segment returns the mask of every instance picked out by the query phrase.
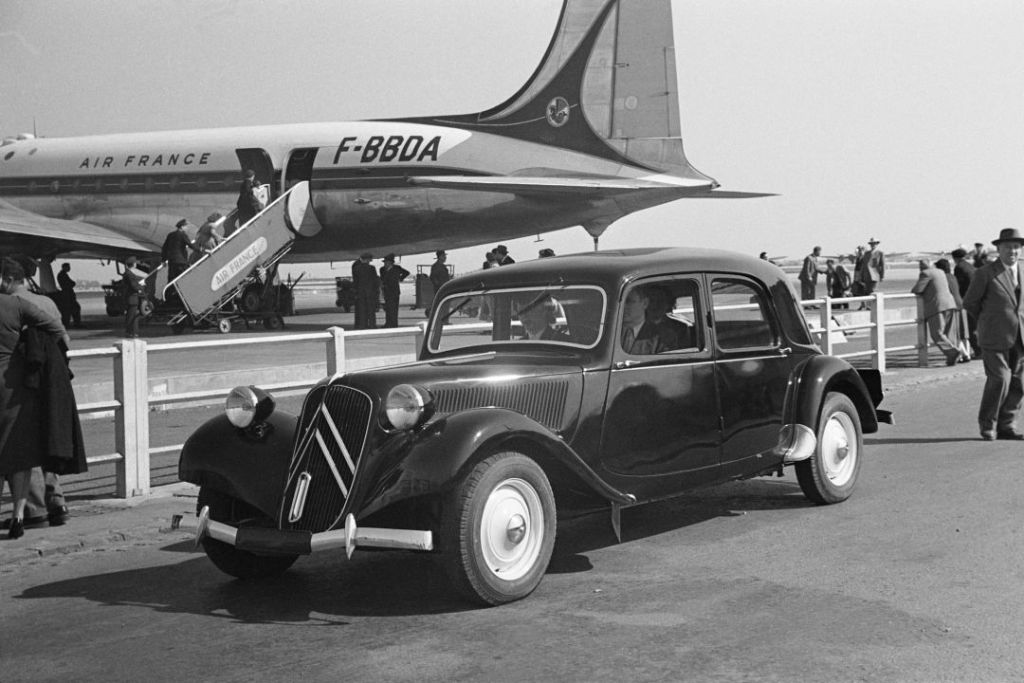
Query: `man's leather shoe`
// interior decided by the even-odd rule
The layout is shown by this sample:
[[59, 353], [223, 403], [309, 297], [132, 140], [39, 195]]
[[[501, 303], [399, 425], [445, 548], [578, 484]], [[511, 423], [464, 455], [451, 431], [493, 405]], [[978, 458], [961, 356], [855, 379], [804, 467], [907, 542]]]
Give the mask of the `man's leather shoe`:
[[[47, 525], [48, 521], [47, 517], [41, 516], [23, 518], [24, 519], [22, 524], [25, 529], [41, 528]], [[0, 522], [0, 530], [8, 530], [11, 528], [12, 518], [8, 518]]]
[[59, 526], [64, 525], [67, 521], [69, 514], [68, 508], [65, 506], [58, 506], [50, 509], [47, 516], [48, 521], [50, 526]]
[[994, 432], [990, 431], [982, 431], [980, 434], [982, 440], [987, 441], [991, 441], [995, 440], [996, 436]]
[[1014, 441], [1024, 440], [1024, 433], [1022, 433], [1010, 430], [1003, 431], [997, 431], [996, 438], [1000, 440], [1016, 440]]

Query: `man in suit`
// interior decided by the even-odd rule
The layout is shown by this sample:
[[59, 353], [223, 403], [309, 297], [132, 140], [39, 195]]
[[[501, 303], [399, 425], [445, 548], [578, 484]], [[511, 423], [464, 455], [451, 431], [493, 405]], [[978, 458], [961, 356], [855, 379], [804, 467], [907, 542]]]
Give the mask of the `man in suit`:
[[518, 318], [523, 327], [524, 333], [520, 340], [533, 340], [567, 342], [572, 342], [571, 338], [566, 332], [554, 329], [558, 307], [555, 301], [549, 295], [538, 299], [523, 301], [518, 312]]
[[997, 439], [1024, 440], [1024, 435], [1015, 428], [1024, 396], [1022, 377], [1024, 370], [1024, 345], [1021, 335], [1024, 324], [1024, 307], [1021, 296], [1021, 268], [1019, 264], [1024, 238], [1016, 228], [1004, 228], [993, 244], [997, 246], [998, 258], [977, 270], [964, 299], [964, 307], [970, 316], [977, 321], [978, 341], [981, 348], [986, 379], [978, 415], [981, 438], [987, 441]]
[[647, 320], [647, 310], [650, 304], [650, 298], [648, 292], [641, 287], [634, 287], [628, 293], [623, 308], [623, 326], [620, 339], [623, 350], [634, 355], [643, 355], [658, 354], [670, 349], [661, 336], [657, 325]]
[[[968, 259], [966, 250], [962, 248], [954, 249], [951, 255], [955, 262], [953, 273], [957, 283], [961, 298], [965, 296], [976, 271], [975, 267]], [[981, 358], [981, 351], [977, 341], [977, 322], [972, 316], [968, 316], [968, 323], [969, 343], [972, 350], [972, 357]]]
[[352, 278], [356, 296], [354, 324], [356, 329], [369, 329], [376, 328], [376, 314], [380, 288], [380, 280], [376, 269], [372, 264], [373, 254], [365, 251], [352, 265]]
[[878, 240], [871, 238], [868, 243], [869, 247], [864, 253], [861, 258], [860, 279], [862, 286], [862, 295], [868, 295], [873, 294], [879, 282], [884, 280], [885, 261], [883, 252], [877, 249]]
[[954, 320], [953, 315], [957, 309], [946, 275], [937, 268], [931, 266], [927, 261], [921, 260], [919, 264], [920, 272], [918, 280], [910, 291], [923, 299], [923, 313], [932, 339], [946, 357], [946, 365], [951, 366], [962, 360], [970, 360], [961, 356], [960, 352], [948, 337], [950, 324]]
[[815, 246], [810, 254], [805, 257], [798, 279], [801, 284], [801, 300], [815, 299], [816, 295], [816, 285], [819, 273], [826, 273], [826, 267], [820, 262], [821, 250], [821, 246]]

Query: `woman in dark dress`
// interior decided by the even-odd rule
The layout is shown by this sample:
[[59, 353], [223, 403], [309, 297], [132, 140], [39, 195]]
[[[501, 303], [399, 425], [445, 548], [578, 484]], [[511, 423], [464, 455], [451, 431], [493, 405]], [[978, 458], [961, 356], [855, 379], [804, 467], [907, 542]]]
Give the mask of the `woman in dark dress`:
[[23, 521], [24, 511], [29, 489], [32, 468], [43, 465], [43, 454], [42, 450], [7, 447], [16, 431], [29, 428], [20, 418], [23, 407], [27, 416], [31, 412], [29, 403], [35, 399], [34, 392], [24, 385], [25, 358], [17, 348], [22, 328], [28, 326], [38, 327], [54, 335], [64, 335], [59, 318], [55, 319], [24, 299], [7, 294], [7, 286], [10, 281], [5, 270], [12, 265], [10, 259], [3, 259], [0, 263], [0, 345], [0, 475], [10, 478], [14, 508], [8, 538], [18, 538], [24, 534]]

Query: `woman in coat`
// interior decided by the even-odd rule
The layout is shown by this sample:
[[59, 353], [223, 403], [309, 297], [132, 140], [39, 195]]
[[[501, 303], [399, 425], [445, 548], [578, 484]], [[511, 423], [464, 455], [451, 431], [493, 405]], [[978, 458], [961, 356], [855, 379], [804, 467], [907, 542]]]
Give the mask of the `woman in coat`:
[[25, 506], [29, 490], [32, 468], [43, 465], [43, 454], [42, 450], [12, 447], [18, 439], [11, 437], [19, 431], [33, 431], [27, 420], [31, 421], [31, 404], [36, 398], [35, 392], [25, 386], [25, 357], [18, 347], [22, 328], [28, 326], [40, 328], [53, 335], [64, 335], [60, 320], [45, 313], [27, 300], [7, 294], [15, 271], [23, 271], [20, 265], [7, 257], [0, 261], [0, 474], [10, 480], [13, 500], [12, 518], [8, 538], [20, 538], [24, 533], [23, 521]]

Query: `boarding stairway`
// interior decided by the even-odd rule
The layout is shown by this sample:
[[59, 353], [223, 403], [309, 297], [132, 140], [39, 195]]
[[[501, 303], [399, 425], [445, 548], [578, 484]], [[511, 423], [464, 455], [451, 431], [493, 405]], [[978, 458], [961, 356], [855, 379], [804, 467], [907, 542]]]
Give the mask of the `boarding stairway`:
[[177, 330], [186, 323], [194, 324], [204, 320], [217, 320], [220, 313], [250, 284], [272, 281], [278, 262], [288, 254], [296, 240], [315, 236], [322, 228], [312, 209], [308, 182], [302, 181], [293, 186], [233, 233], [167, 285], [164, 291], [164, 299], [173, 290], [184, 309], [167, 323]]

